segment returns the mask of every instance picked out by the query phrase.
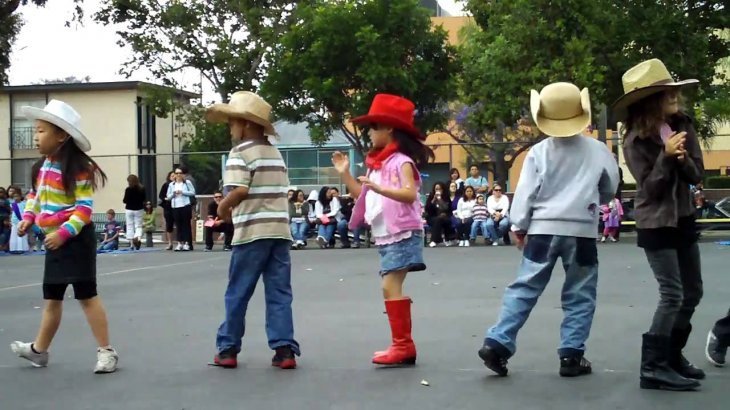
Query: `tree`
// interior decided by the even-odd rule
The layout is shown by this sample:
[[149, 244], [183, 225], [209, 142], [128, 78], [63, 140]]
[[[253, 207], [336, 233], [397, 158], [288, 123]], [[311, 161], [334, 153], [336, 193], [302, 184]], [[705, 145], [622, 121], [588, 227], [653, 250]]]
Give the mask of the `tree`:
[[321, 0], [312, 5], [296, 10], [296, 23], [283, 38], [275, 50], [275, 58], [268, 77], [262, 87], [262, 92], [275, 106], [277, 115], [291, 122], [308, 122], [313, 144], [324, 144], [333, 132], [342, 132], [347, 140], [362, 154], [370, 148], [368, 137], [349, 124], [351, 116], [366, 113], [375, 93], [391, 93], [401, 95], [414, 101], [417, 108], [416, 123], [425, 132], [442, 127], [446, 117], [444, 107], [453, 95], [452, 78], [455, 68], [453, 48], [447, 44], [447, 38], [443, 28], [432, 28], [428, 11], [420, 6], [417, 0], [403, 0], [396, 2], [384, 0], [344, 0], [335, 2]]
[[104, 0], [102, 8], [94, 17], [96, 21], [105, 24], [121, 24], [123, 28], [117, 32], [120, 38], [119, 45], [132, 47], [133, 55], [120, 71], [130, 77], [137, 69], [146, 68], [164, 85], [177, 87], [176, 75], [188, 69], [197, 71], [212, 84], [222, 101], [228, 101], [230, 94], [238, 90], [256, 90], [266, 70], [268, 55], [274, 45], [291, 24], [292, 12], [305, 2], [273, 0], [240, 1], [214, 0], [209, 1], [187, 0], [163, 1], [157, 0]]
[[[703, 85], [697, 93], [688, 92], [689, 105], [700, 115], [700, 130], [706, 135], [713, 135], [712, 126], [730, 117], [727, 102], [728, 88], [723, 75], [716, 75], [715, 70], [721, 59], [730, 55], [730, 42], [722, 34], [730, 22], [724, 1], [676, 1], [636, 0], [621, 2], [602, 0], [514, 0], [509, 2], [493, 0], [469, 0], [466, 7], [474, 16], [477, 26], [464, 30], [465, 41], [459, 51], [463, 70], [459, 82], [460, 100], [472, 109], [451, 131], [459, 141], [484, 143], [488, 148], [493, 147], [488, 154], [498, 180], [504, 180], [511, 163], [504, 159], [513, 157], [524, 145], [501, 151], [505, 136], [531, 120], [529, 114], [529, 91], [556, 81], [569, 81], [590, 89], [595, 118], [602, 103], [609, 105], [622, 94], [621, 77], [627, 69], [642, 60], [654, 57], [661, 57], [678, 78], [698, 78]], [[539, 134], [531, 133], [537, 137], [525, 142], [528, 146], [542, 138]]]
[[67, 84], [88, 83], [91, 81], [91, 77], [87, 75], [87, 76], [81, 78], [74, 76], [68, 76], [64, 78], [43, 79], [32, 84]]

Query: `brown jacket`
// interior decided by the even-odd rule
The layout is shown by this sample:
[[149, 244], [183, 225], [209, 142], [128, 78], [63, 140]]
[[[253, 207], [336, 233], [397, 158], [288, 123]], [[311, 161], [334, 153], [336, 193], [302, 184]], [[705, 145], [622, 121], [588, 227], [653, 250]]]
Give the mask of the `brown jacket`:
[[626, 138], [623, 149], [627, 166], [637, 182], [637, 191], [634, 204], [636, 225], [638, 229], [649, 229], [665, 227], [677, 227], [678, 219], [693, 215], [695, 211], [690, 192], [689, 185], [695, 185], [701, 181], [704, 171], [702, 152], [691, 119], [683, 114], [677, 114], [668, 123], [675, 132], [687, 132], [685, 146], [687, 153], [683, 163], [672, 157], [664, 156], [664, 145], [658, 134], [647, 137], [631, 135]]

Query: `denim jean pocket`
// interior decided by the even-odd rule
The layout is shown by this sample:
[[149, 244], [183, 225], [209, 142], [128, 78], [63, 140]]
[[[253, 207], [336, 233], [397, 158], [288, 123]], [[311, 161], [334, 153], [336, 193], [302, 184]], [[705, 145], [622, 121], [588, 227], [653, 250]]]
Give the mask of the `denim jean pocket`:
[[543, 263], [547, 262], [551, 243], [553, 239], [553, 235], [530, 235], [525, 246], [523, 254], [523, 257], [535, 263]]

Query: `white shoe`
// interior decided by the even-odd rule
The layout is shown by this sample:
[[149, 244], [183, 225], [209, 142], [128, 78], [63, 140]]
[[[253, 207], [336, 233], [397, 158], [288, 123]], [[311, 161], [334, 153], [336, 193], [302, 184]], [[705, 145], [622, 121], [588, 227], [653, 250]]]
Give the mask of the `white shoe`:
[[613, 237], [609, 237], [610, 242], [614, 243], [618, 241]]
[[499, 242], [497, 241], [493, 241], [492, 244], [492, 246], [499, 246]]
[[178, 243], [177, 247], [173, 250], [176, 252], [182, 251], [183, 250], [183, 246], [182, 243]]
[[432, 241], [431, 243], [430, 241], [429, 247], [434, 248], [438, 245], [436, 243]]
[[447, 247], [451, 246], [451, 241], [444, 241], [443, 243], [445, 247]]
[[32, 350], [31, 345], [33, 344], [19, 341], [14, 341], [10, 346], [11, 350], [20, 357], [30, 361], [33, 367], [47, 367], [49, 355], [48, 352], [36, 353]]
[[185, 243], [182, 248], [183, 251], [190, 251], [190, 247], [188, 243]]
[[465, 240], [464, 243], [464, 247], [468, 247], [470, 246], [470, 242], [469, 240]]
[[465, 246], [464, 245], [464, 241], [462, 240], [461, 240], [458, 242], [458, 246], [461, 247]]
[[606, 241], [606, 237], [604, 237], [606, 236], [602, 237], [600, 241], [601, 243], [605, 243]]
[[97, 362], [94, 371], [97, 374], [108, 373], [112, 373], [116, 371], [119, 357], [117, 352], [113, 349], [107, 349], [97, 348]]

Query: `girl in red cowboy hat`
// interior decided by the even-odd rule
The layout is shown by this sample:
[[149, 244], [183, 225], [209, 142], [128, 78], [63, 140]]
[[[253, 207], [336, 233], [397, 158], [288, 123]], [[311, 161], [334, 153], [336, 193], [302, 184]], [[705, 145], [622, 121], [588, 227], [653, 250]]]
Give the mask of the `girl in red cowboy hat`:
[[392, 344], [387, 350], [376, 352], [371, 362], [382, 365], [414, 364], [416, 360], [416, 349], [411, 336], [411, 299], [403, 294], [403, 283], [408, 272], [426, 270], [422, 253], [423, 243], [422, 208], [419, 199], [419, 191], [421, 184], [418, 167], [426, 164], [433, 155], [433, 151], [423, 144], [424, 137], [413, 124], [415, 105], [405, 98], [386, 94], [377, 94], [374, 99], [368, 114], [351, 120], [355, 124], [366, 129], [374, 147], [366, 157], [367, 175], [356, 179], [350, 174], [348, 157], [339, 152], [333, 153], [333, 163], [352, 195], [357, 198], [349, 224], [351, 230], [365, 223], [371, 226], [372, 234], [380, 255], [383, 296], [392, 334]]

